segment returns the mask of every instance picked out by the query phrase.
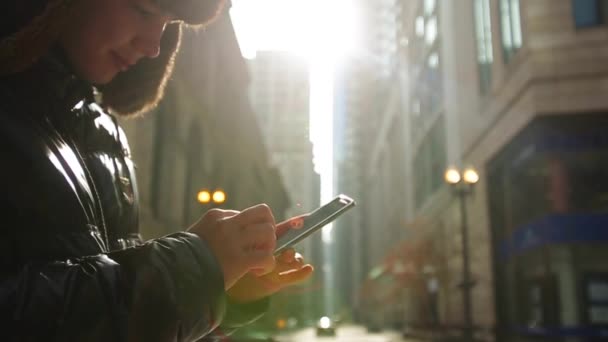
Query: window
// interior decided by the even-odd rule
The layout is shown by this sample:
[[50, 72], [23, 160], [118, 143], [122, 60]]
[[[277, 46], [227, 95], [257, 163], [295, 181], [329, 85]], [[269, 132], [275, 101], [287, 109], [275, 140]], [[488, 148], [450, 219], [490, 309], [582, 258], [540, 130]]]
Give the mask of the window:
[[437, 52], [433, 52], [429, 57], [428, 62], [428, 67], [432, 69], [437, 69], [439, 66], [439, 57]]
[[505, 63], [508, 63], [511, 59], [522, 46], [523, 39], [521, 25], [520, 4], [520, 0], [500, 0], [500, 12], [502, 35], [502, 43]]
[[410, 56], [409, 60], [410, 68], [409, 78], [411, 83], [417, 86], [411, 88], [410, 96], [413, 100], [411, 105], [412, 131], [412, 136], [415, 141], [420, 141], [426, 133], [420, 127], [426, 127], [437, 118], [443, 107], [442, 60], [439, 50], [440, 30], [440, 2], [436, 0], [424, 0], [418, 11], [413, 27], [413, 38], [410, 42]]
[[572, 0], [573, 15], [576, 27], [581, 28], [592, 27], [608, 23], [608, 0]]
[[423, 37], [425, 33], [425, 22], [424, 17], [420, 16], [418, 18], [417, 16], [415, 23], [415, 27], [416, 35], [419, 37]]
[[415, 180], [415, 197], [416, 205], [419, 209], [430, 196], [434, 194], [439, 189], [443, 183], [443, 175], [446, 165], [446, 146], [444, 119], [440, 118], [424, 139], [415, 158], [414, 174]]
[[583, 286], [584, 290], [584, 297], [583, 301], [585, 310], [584, 313], [587, 323], [593, 325], [604, 326], [608, 324], [608, 275], [600, 273], [589, 273], [584, 275], [584, 282]]
[[441, 68], [441, 59], [437, 49], [429, 51], [428, 57], [421, 66], [416, 74], [415, 81], [418, 86], [413, 88], [411, 96], [414, 100], [412, 102], [413, 129], [412, 136], [419, 137], [420, 132], [419, 128], [426, 120], [432, 120], [441, 111], [443, 102], [443, 86]]
[[538, 276], [533, 278], [525, 278], [521, 279], [522, 292], [517, 303], [522, 313], [521, 318], [525, 319], [522, 323], [530, 327], [551, 327], [560, 325], [560, 319], [559, 315], [560, 307], [560, 299], [558, 289], [557, 277], [552, 274], [547, 274], [542, 276]]
[[475, 23], [478, 58], [479, 76], [480, 88], [482, 93], [486, 93], [491, 85], [492, 76], [493, 50], [491, 22], [490, 5], [490, 0], [475, 0]]
[[434, 16], [429, 19], [428, 20], [426, 26], [425, 39], [426, 43], [430, 46], [434, 43], [438, 35], [437, 20]]
[[443, 90], [442, 89], [442, 81], [441, 79], [442, 75], [440, 69], [440, 59], [438, 54], [435, 50], [429, 57], [428, 66], [424, 71], [422, 75], [422, 80], [425, 85], [425, 93], [426, 97], [425, 100], [427, 104], [426, 109], [428, 110], [428, 114], [435, 114], [441, 110]]
[[425, 0], [424, 3], [424, 14], [425, 16], [429, 16], [433, 14], [435, 10], [436, 6], [436, 0]]

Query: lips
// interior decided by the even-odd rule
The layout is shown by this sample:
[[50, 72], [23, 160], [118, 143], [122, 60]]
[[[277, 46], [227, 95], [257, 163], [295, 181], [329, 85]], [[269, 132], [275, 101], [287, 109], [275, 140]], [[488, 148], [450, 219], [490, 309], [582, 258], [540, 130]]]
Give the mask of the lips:
[[111, 52], [112, 60], [113, 58], [114, 63], [119, 70], [124, 72], [125, 71], [129, 69], [134, 63], [129, 62], [129, 60], [125, 58], [122, 57], [122, 56], [115, 52]]

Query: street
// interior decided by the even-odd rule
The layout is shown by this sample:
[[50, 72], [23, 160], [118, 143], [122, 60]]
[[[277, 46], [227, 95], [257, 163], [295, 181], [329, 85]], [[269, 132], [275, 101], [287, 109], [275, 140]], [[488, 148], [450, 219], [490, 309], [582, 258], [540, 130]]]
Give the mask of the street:
[[317, 337], [314, 328], [309, 328], [293, 333], [293, 334], [277, 337], [277, 340], [283, 342], [300, 342], [321, 341], [328, 342], [332, 341], [355, 342], [420, 342], [416, 340], [404, 340], [399, 333], [396, 332], [368, 333], [364, 327], [351, 325], [348, 325], [338, 328], [336, 337]]

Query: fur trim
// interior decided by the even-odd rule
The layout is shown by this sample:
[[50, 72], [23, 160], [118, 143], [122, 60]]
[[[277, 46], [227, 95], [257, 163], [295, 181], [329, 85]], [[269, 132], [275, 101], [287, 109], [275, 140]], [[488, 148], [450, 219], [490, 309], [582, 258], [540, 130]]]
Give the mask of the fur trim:
[[153, 109], [164, 95], [164, 89], [172, 73], [176, 55], [179, 48], [181, 37], [181, 24], [175, 23], [167, 26], [161, 41], [160, 55], [153, 59], [143, 59], [129, 70], [119, 74], [107, 85], [99, 87], [103, 106], [109, 109], [114, 113], [123, 116], [130, 116], [139, 114]]
[[[109, 84], [99, 87], [102, 103], [107, 108], [119, 115], [132, 115], [141, 113], [154, 108], [163, 96], [164, 88], [172, 72], [176, 55], [179, 47], [181, 34], [181, 26], [203, 26], [215, 19], [224, 7], [226, 0], [154, 0], [161, 8], [175, 15], [180, 20], [168, 25], [161, 41], [161, 53], [156, 59], [143, 59], [126, 72], [118, 74]], [[71, 16], [76, 14], [72, 11], [73, 4], [79, 0], [36, 0], [46, 2], [45, 10], [39, 15], [30, 20], [28, 24], [11, 35], [0, 38], [0, 76], [24, 71], [38, 61], [55, 43]], [[7, 0], [11, 1], [25, 1], [23, 0]]]
[[43, 13], [37, 16], [27, 25], [8, 37], [4, 37], [0, 42], [0, 75], [3, 75], [22, 71], [30, 66], [48, 51], [59, 35], [65, 25], [69, 21], [70, 9], [76, 0], [49, 0]]
[[179, 0], [155, 0], [159, 7], [176, 16], [179, 20], [184, 21], [187, 25], [192, 26], [208, 25], [212, 20], [218, 16], [223, 9], [226, 2], [226, 0]]

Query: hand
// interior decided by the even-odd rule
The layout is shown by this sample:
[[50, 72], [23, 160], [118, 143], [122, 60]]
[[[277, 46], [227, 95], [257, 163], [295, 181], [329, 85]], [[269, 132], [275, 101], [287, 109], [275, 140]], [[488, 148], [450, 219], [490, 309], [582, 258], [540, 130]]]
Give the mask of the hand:
[[307, 280], [312, 274], [314, 270], [313, 266], [309, 264], [304, 264], [302, 256], [292, 249], [284, 251], [277, 259], [277, 264], [274, 270], [269, 273], [262, 275], [257, 275], [253, 272], [249, 272], [238, 281], [227, 292], [229, 298], [233, 301], [239, 303], [246, 303], [262, 299], [275, 293], [286, 287], [294, 285]]
[[258, 270], [265, 273], [271, 272], [275, 267], [275, 258], [273, 254], [276, 244], [275, 220], [270, 209], [267, 205], [262, 204], [247, 209], [241, 212], [229, 210], [211, 209], [196, 223], [187, 231], [196, 234], [202, 239], [206, 241], [221, 266], [224, 275], [225, 289], [231, 288], [244, 275], [252, 270]]
[[[305, 264], [301, 255], [290, 249], [282, 253], [277, 259], [276, 267], [269, 273], [257, 272], [254, 270], [245, 275], [232, 287], [228, 289], [228, 296], [232, 301], [240, 303], [245, 303], [258, 300], [271, 295], [286, 287], [297, 284], [310, 278], [314, 270], [313, 266], [309, 264]], [[281, 236], [285, 232], [290, 229], [300, 229], [303, 225], [302, 217], [297, 217], [277, 225], [277, 236]]]

